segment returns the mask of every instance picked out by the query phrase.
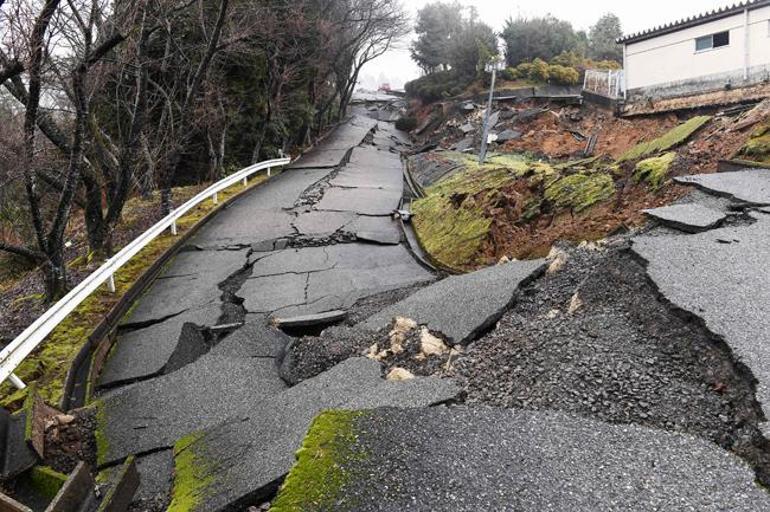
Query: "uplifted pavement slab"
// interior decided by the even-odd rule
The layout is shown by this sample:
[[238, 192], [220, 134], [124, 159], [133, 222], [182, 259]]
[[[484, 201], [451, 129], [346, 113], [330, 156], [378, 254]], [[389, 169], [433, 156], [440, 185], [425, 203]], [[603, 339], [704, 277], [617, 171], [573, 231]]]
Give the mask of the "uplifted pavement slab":
[[440, 332], [455, 344], [467, 344], [471, 342], [496, 322], [510, 305], [516, 292], [522, 284], [539, 274], [544, 268], [544, 260], [511, 262], [464, 275], [450, 277], [419, 290], [399, 303], [389, 307], [365, 321], [362, 326], [372, 330], [377, 330], [388, 327], [395, 317], [404, 317], [412, 319], [434, 331]]
[[693, 185], [710, 193], [731, 198], [739, 202], [751, 205], [766, 206], [770, 205], [770, 170], [764, 169], [751, 169], [734, 172], [676, 177], [675, 181], [682, 184]]
[[314, 417], [326, 409], [359, 409], [385, 406], [406, 408], [425, 407], [453, 399], [460, 390], [451, 381], [434, 378], [416, 379], [404, 382], [389, 382], [382, 379], [380, 366], [377, 362], [362, 358], [353, 358], [316, 377], [265, 400], [251, 402], [249, 408], [241, 416], [221, 425], [196, 433], [181, 441], [175, 446], [176, 466], [174, 489], [174, 501], [191, 505], [187, 510], [213, 512], [222, 510], [239, 509], [271, 496], [293, 464], [294, 455]]
[[237, 294], [244, 299], [244, 306], [248, 313], [270, 313], [279, 312], [282, 317], [319, 313], [347, 308], [363, 297], [392, 289], [432, 280], [433, 276], [416, 262], [402, 245], [382, 246], [367, 244], [353, 243], [328, 246], [291, 249], [258, 255], [253, 268], [251, 277], [247, 279]]
[[316, 148], [304, 155], [290, 166], [291, 169], [298, 169], [317, 168], [332, 169], [341, 165], [348, 154], [350, 148], [346, 149], [336, 149], [324, 150]]
[[[129, 316], [123, 321], [122, 325], [134, 325], [163, 320], [178, 314], [195, 309], [202, 310], [213, 304], [219, 304], [222, 292], [217, 286], [245, 266], [247, 251], [189, 251], [178, 254], [172, 263], [140, 298]], [[199, 325], [205, 325], [211, 318], [201, 318]]]
[[163, 322], [149, 327], [120, 334], [102, 370], [99, 380], [100, 387], [108, 387], [143, 379], [161, 374], [177, 348], [185, 344], [183, 326], [188, 323], [203, 326], [215, 324], [221, 313], [220, 304], [212, 304], [201, 309], [190, 310]]
[[[259, 209], [259, 202], [237, 204], [222, 212], [212, 219], [189, 244], [206, 248], [213, 247], [245, 246], [265, 241], [293, 236], [294, 232], [291, 224], [294, 217], [291, 213], [280, 209]], [[285, 208], [291, 208], [290, 204]]]
[[403, 194], [403, 190], [393, 189], [359, 188], [342, 188], [332, 187], [327, 190], [316, 206], [318, 210], [352, 212], [362, 215], [379, 216], [386, 216], [390, 215], [399, 208]]
[[712, 229], [720, 225], [728, 216], [724, 213], [696, 203], [690, 203], [688, 204], [681, 204], [652, 209], [644, 210], [644, 213], [660, 222], [664, 225], [688, 233], [696, 233]]
[[[638, 238], [633, 241], [633, 251], [647, 263], [647, 272], [665, 299], [676, 306], [702, 319], [709, 330], [721, 338], [730, 348], [735, 359], [746, 366], [757, 380], [756, 397], [763, 409], [766, 417], [770, 417], [770, 343], [770, 324], [767, 320], [770, 309], [770, 272], [767, 265], [770, 260], [770, 219], [762, 215], [754, 225], [718, 229], [695, 235], [676, 235]], [[762, 429], [770, 436], [770, 429], [765, 422]]]
[[280, 331], [270, 326], [266, 317], [260, 317], [246, 324], [225, 338], [212, 348], [208, 355], [242, 359], [255, 358], [280, 358], [291, 338]]
[[286, 388], [279, 376], [275, 359], [246, 359], [207, 354], [195, 362], [170, 374], [130, 386], [97, 402], [99, 423], [97, 437], [104, 440], [100, 445], [98, 460], [99, 465], [115, 463], [132, 454], [144, 454], [173, 446], [176, 441], [189, 433], [215, 425], [230, 418], [242, 416], [250, 403], [275, 394]]
[[336, 233], [345, 233], [353, 235], [361, 240], [390, 245], [399, 243], [401, 239], [401, 230], [396, 221], [389, 216], [375, 217], [358, 215], [352, 212], [325, 212], [312, 211], [299, 214], [293, 224], [295, 228], [301, 235], [309, 238], [328, 237]]
[[382, 409], [352, 413], [328, 412], [317, 418], [304, 442], [296, 463], [271, 509], [278, 512], [291, 510], [314, 511], [475, 511], [486, 510], [528, 512], [557, 511], [593, 512], [598, 511], [757, 511], [770, 509], [770, 495], [754, 483], [755, 475], [745, 463], [715, 445], [698, 438], [632, 426], [613, 425], [562, 414], [507, 409], [442, 407], [425, 409]]

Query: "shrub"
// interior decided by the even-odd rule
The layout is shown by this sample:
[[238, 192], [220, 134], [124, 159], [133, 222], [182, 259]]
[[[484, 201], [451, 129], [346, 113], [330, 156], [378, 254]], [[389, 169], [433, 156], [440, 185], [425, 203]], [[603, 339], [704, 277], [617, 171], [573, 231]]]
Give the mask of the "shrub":
[[562, 85], [576, 85], [580, 83], [580, 74], [575, 68], [558, 65], [550, 65], [548, 71], [551, 83]]
[[397, 120], [395, 124], [396, 129], [403, 131], [410, 132], [416, 128], [418, 123], [416, 118], [411, 116], [406, 117], [402, 117]]
[[[510, 81], [515, 81], [522, 78], [519, 73], [517, 69], [512, 67], [508, 67], [500, 72], [500, 75], [502, 79]], [[528, 77], [523, 77], [526, 78]]]
[[550, 76], [549, 73], [549, 66], [546, 62], [541, 59], [535, 59], [532, 63], [532, 69], [530, 73], [530, 79], [540, 82], [547, 82]]
[[473, 79], [462, 75], [454, 71], [443, 71], [427, 75], [410, 82], [405, 85], [405, 90], [409, 96], [418, 98], [425, 103], [429, 103], [443, 99], [461, 93]]

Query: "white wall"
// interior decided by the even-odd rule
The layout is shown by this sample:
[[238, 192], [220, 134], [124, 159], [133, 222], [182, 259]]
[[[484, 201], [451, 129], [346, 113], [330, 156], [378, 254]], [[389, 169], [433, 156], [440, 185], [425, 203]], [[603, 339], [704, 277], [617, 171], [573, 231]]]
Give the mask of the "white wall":
[[[742, 12], [733, 16], [627, 45], [625, 71], [627, 75], [627, 86], [629, 90], [689, 80], [711, 75], [730, 74], [743, 74], [745, 59], [745, 49], [744, 14]], [[750, 67], [763, 66], [770, 66], [770, 6], [749, 11], [749, 45]], [[695, 53], [695, 38], [730, 30], [730, 45], [699, 53]]]

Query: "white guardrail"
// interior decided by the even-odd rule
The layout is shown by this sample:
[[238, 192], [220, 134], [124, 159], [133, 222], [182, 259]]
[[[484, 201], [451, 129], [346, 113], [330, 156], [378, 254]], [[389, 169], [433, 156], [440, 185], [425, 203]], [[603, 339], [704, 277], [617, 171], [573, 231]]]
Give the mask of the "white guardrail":
[[115, 293], [114, 274], [133, 257], [168, 228], [173, 235], [177, 235], [177, 221], [188, 212], [210, 197], [217, 205], [219, 192], [242, 180], [245, 187], [250, 176], [265, 169], [270, 177], [272, 168], [284, 166], [292, 162], [290, 158], [282, 158], [259, 163], [246, 168], [212, 185], [192, 198], [133, 241], [86, 278], [59, 301], [55, 304], [0, 352], [0, 384], [7, 379], [18, 389], [25, 389], [25, 383], [12, 373], [48, 336], [60, 323], [92, 293], [106, 283], [110, 292]]

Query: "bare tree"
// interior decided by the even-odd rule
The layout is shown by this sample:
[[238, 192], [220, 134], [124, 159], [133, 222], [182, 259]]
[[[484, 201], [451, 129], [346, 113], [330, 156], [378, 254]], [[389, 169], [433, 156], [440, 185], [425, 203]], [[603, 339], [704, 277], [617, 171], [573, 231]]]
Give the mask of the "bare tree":
[[[72, 51], [70, 78], [74, 113], [72, 141], [69, 145], [69, 161], [57, 183], [59, 187], [59, 196], [52, 206], [44, 210], [38, 183], [35, 154], [41, 95], [43, 88], [43, 66], [52, 56], [49, 39], [55, 14], [59, 14], [61, 0], [45, 0], [29, 31], [27, 76], [28, 90], [23, 91], [25, 109], [23, 158], [23, 172], [28, 209], [35, 235], [35, 247], [9, 247], [7, 243], [0, 245], [0, 249], [22, 255], [43, 263], [47, 296], [50, 301], [64, 294], [67, 288], [67, 278], [64, 257], [64, 242], [65, 232], [80, 181], [84, 158], [85, 137], [89, 113], [88, 84], [90, 70], [125, 37], [116, 31], [97, 41], [95, 34], [102, 15], [100, 3], [93, 1], [85, 11], [83, 4], [77, 4], [72, 0], [67, 1], [68, 10], [63, 16], [70, 16], [75, 20], [80, 37], [77, 41], [70, 39], [67, 44]], [[20, 80], [14, 80], [17, 86], [24, 87]]]

